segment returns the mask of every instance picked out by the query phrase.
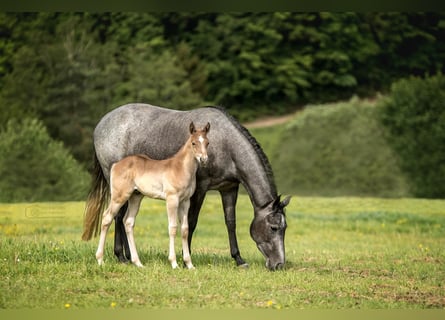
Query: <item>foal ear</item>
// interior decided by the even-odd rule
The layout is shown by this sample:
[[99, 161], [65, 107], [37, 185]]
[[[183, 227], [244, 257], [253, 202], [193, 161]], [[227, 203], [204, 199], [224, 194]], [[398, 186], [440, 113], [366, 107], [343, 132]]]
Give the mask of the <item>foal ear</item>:
[[194, 121], [192, 121], [189, 126], [189, 127], [190, 134], [194, 134], [192, 133], [196, 132], [195, 126], [193, 122]]
[[210, 128], [210, 123], [208, 122], [204, 129], [204, 130], [206, 133], [209, 132]]

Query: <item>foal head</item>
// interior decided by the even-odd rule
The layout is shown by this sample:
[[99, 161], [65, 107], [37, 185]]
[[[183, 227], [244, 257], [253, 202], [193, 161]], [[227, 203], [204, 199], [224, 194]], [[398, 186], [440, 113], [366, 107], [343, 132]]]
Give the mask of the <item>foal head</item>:
[[208, 162], [207, 148], [209, 144], [208, 140], [207, 135], [210, 129], [210, 122], [202, 129], [196, 129], [194, 124], [192, 121], [189, 128], [191, 136], [190, 139], [191, 139], [192, 149], [195, 157], [200, 164], [204, 165]]

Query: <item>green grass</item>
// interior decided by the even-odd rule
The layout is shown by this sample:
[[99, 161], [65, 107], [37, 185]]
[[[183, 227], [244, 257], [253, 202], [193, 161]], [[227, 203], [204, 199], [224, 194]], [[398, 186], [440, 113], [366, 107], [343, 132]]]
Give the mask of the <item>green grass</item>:
[[[107, 249], [104, 266], [99, 268], [94, 257], [98, 238], [86, 243], [80, 240], [84, 204], [80, 202], [64, 203], [6, 204], [0, 205], [0, 308], [41, 308], [62, 309], [103, 308], [110, 309], [133, 308], [172, 309], [229, 309], [372, 308], [445, 308], [445, 200], [357, 198], [324, 198], [294, 197], [287, 210], [288, 230], [286, 236], [287, 265], [284, 271], [270, 272], [264, 267], [264, 259], [249, 236], [249, 225], [253, 215], [248, 196], [240, 195], [238, 206], [238, 232], [241, 253], [250, 265], [249, 269], [237, 268], [230, 257], [226, 232], [219, 197], [210, 193], [204, 205], [192, 247], [192, 257], [196, 270], [172, 270], [167, 260], [168, 238], [164, 201], [144, 200], [135, 229], [139, 253], [146, 268], [140, 269], [118, 263], [112, 253], [112, 228], [107, 239]], [[180, 254], [180, 242], [178, 236], [176, 253]]]

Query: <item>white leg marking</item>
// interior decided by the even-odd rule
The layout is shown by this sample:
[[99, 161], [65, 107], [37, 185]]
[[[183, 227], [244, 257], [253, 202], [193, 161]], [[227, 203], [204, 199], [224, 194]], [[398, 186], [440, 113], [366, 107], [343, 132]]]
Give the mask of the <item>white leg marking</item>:
[[138, 195], [132, 195], [129, 200], [129, 207], [126, 215], [124, 218], [124, 224], [126, 232], [129, 245], [132, 263], [139, 267], [143, 267], [138, 256], [137, 250], [134, 238], [134, 226], [136, 217], [138, 213], [141, 201], [144, 196]]
[[175, 247], [174, 242], [177, 230], [177, 216], [179, 200], [176, 196], [171, 196], [166, 199], [167, 212], [168, 216], [169, 243], [169, 252], [168, 259], [170, 262], [173, 269], [179, 268], [176, 260]]
[[107, 233], [112, 222], [114, 217], [120, 208], [121, 204], [113, 202], [110, 202], [110, 204], [103, 214], [101, 229], [98, 247], [96, 253], [96, 258], [98, 262], [99, 265], [103, 265], [103, 261], [105, 242]]

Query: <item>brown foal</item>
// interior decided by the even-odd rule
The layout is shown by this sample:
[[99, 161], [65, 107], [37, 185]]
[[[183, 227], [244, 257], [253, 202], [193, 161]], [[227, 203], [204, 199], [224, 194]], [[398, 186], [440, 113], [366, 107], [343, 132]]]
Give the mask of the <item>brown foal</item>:
[[190, 137], [180, 150], [173, 157], [163, 160], [155, 160], [143, 155], [134, 155], [126, 157], [113, 165], [110, 172], [110, 186], [111, 196], [109, 205], [103, 214], [99, 243], [96, 256], [99, 265], [103, 264], [104, 249], [106, 236], [112, 221], [122, 206], [128, 201], [128, 209], [123, 221], [128, 240], [132, 263], [139, 267], [143, 267], [138, 256], [133, 231], [136, 217], [138, 213], [141, 201], [144, 196], [156, 199], [166, 200], [168, 219], [169, 241], [169, 254], [168, 258], [173, 268], [177, 268], [178, 264], [176, 260], [174, 241], [177, 230], [177, 216], [180, 221], [183, 252], [183, 260], [187, 268], [193, 269], [188, 242], [188, 220], [187, 216], [190, 204], [190, 199], [196, 189], [196, 173], [199, 164], [205, 165], [208, 159], [207, 151], [208, 141], [207, 137], [210, 127], [209, 123], [202, 129], [196, 129], [192, 121], [190, 127]]

